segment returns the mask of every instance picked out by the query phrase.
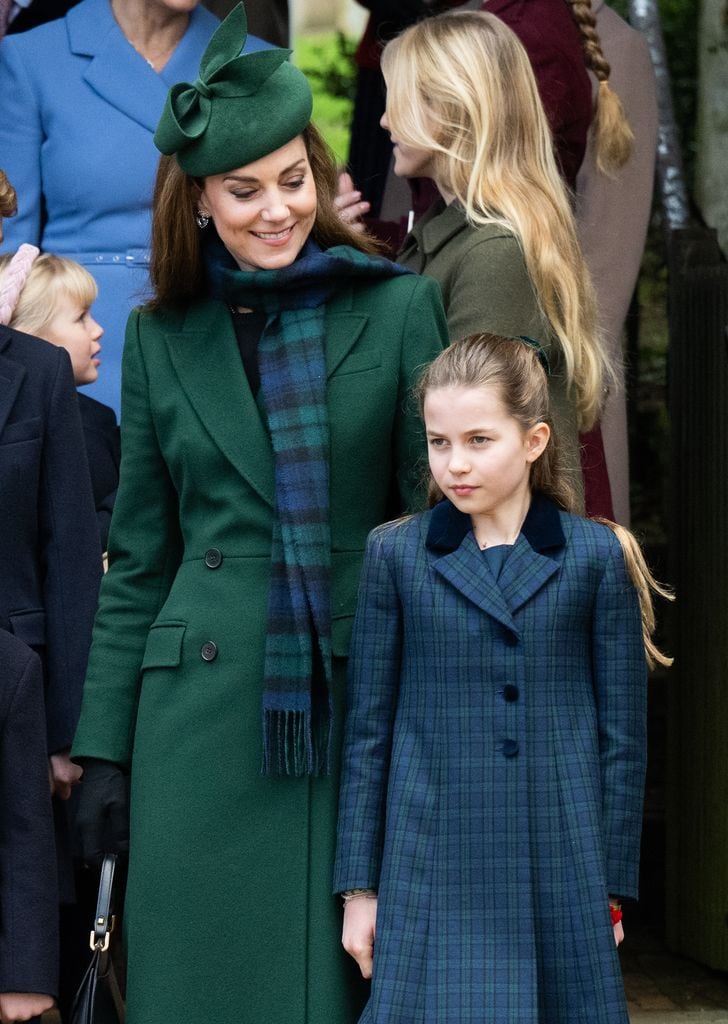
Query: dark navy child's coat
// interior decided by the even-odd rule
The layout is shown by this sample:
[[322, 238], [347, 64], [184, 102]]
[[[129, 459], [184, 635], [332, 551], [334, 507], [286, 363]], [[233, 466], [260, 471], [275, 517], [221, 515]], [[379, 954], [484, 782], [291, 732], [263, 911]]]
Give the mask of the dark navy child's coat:
[[66, 350], [0, 325], [0, 626], [40, 653], [44, 665], [47, 742], [49, 754], [70, 748], [80, 711], [81, 698], [101, 571], [100, 544], [76, 393], [69, 358]]
[[29, 992], [56, 995], [58, 990], [58, 890], [55, 846], [46, 750], [42, 671], [39, 657], [21, 641], [0, 628], [0, 992]]
[[608, 907], [608, 894], [636, 897], [646, 749], [646, 667], [637, 594], [628, 576], [619, 542], [608, 527], [562, 512], [538, 494], [496, 584], [473, 535], [469, 519], [445, 501], [430, 512], [376, 530], [370, 535], [352, 641], [335, 890], [374, 886], [379, 894], [372, 993], [361, 1024], [627, 1024], [627, 1011]]

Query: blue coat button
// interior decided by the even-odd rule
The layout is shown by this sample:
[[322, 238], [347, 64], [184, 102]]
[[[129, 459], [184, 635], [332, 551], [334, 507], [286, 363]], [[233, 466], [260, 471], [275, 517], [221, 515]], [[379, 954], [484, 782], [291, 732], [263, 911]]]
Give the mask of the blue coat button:
[[209, 569], [217, 569], [222, 564], [223, 558], [222, 554], [218, 548], [211, 548], [206, 551], [204, 558], [205, 564]]
[[503, 697], [506, 702], [516, 702], [519, 698], [519, 688], [513, 684], [506, 684], [503, 689]]
[[503, 743], [503, 752], [506, 757], [513, 757], [518, 753], [519, 749], [518, 741], [511, 739], [506, 739]]
[[201, 649], [201, 656], [204, 661], [211, 662], [218, 656], [218, 647], [214, 642], [210, 641], [204, 643]]

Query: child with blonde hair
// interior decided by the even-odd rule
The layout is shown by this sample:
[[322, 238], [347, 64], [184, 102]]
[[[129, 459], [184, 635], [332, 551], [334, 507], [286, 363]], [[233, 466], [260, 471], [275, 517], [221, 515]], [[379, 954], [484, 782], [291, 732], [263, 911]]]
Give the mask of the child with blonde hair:
[[[75, 385], [79, 387], [93, 383], [98, 377], [100, 345], [103, 329], [91, 316], [91, 307], [99, 292], [94, 278], [78, 262], [50, 253], [40, 254], [35, 246], [22, 245], [15, 255], [0, 255], [0, 321], [17, 330], [37, 337], [67, 350], [71, 361]], [[78, 398], [103, 550], [106, 550], [109, 525], [118, 482], [120, 451], [118, 427], [113, 409], [80, 392]]]
[[651, 591], [658, 589], [631, 534], [574, 514], [574, 490], [564, 473], [550, 415], [545, 351], [532, 340], [482, 334], [454, 343], [425, 370], [420, 387], [435, 505], [430, 511], [375, 529], [369, 537], [352, 639], [335, 880], [345, 902], [343, 942], [373, 985], [363, 1024], [629, 1024], [616, 947], [623, 938], [620, 899], [636, 898], [646, 752], [646, 687], [648, 663], [670, 663], [654, 646]]

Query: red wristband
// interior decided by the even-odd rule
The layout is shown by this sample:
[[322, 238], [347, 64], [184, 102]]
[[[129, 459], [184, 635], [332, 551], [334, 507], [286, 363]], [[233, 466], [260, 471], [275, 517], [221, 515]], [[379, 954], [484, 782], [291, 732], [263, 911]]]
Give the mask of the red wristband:
[[623, 917], [623, 913], [620, 905], [615, 903], [610, 903], [610, 907], [611, 921], [613, 926], [620, 922]]

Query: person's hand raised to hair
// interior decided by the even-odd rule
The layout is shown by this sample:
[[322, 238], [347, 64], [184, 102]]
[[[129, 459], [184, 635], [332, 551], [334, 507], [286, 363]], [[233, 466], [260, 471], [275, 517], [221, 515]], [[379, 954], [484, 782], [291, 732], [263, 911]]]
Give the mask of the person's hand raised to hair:
[[361, 219], [370, 211], [370, 203], [362, 199], [362, 193], [356, 189], [350, 174], [344, 171], [339, 174], [337, 195], [334, 201], [335, 207], [342, 222], [355, 231], [361, 233], [365, 231], [365, 226]]
[[85, 862], [92, 865], [99, 865], [108, 852], [127, 857], [129, 849], [129, 777], [120, 765], [109, 761], [91, 758], [84, 758], [79, 760], [84, 770], [80, 786], [76, 822], [82, 857]]

